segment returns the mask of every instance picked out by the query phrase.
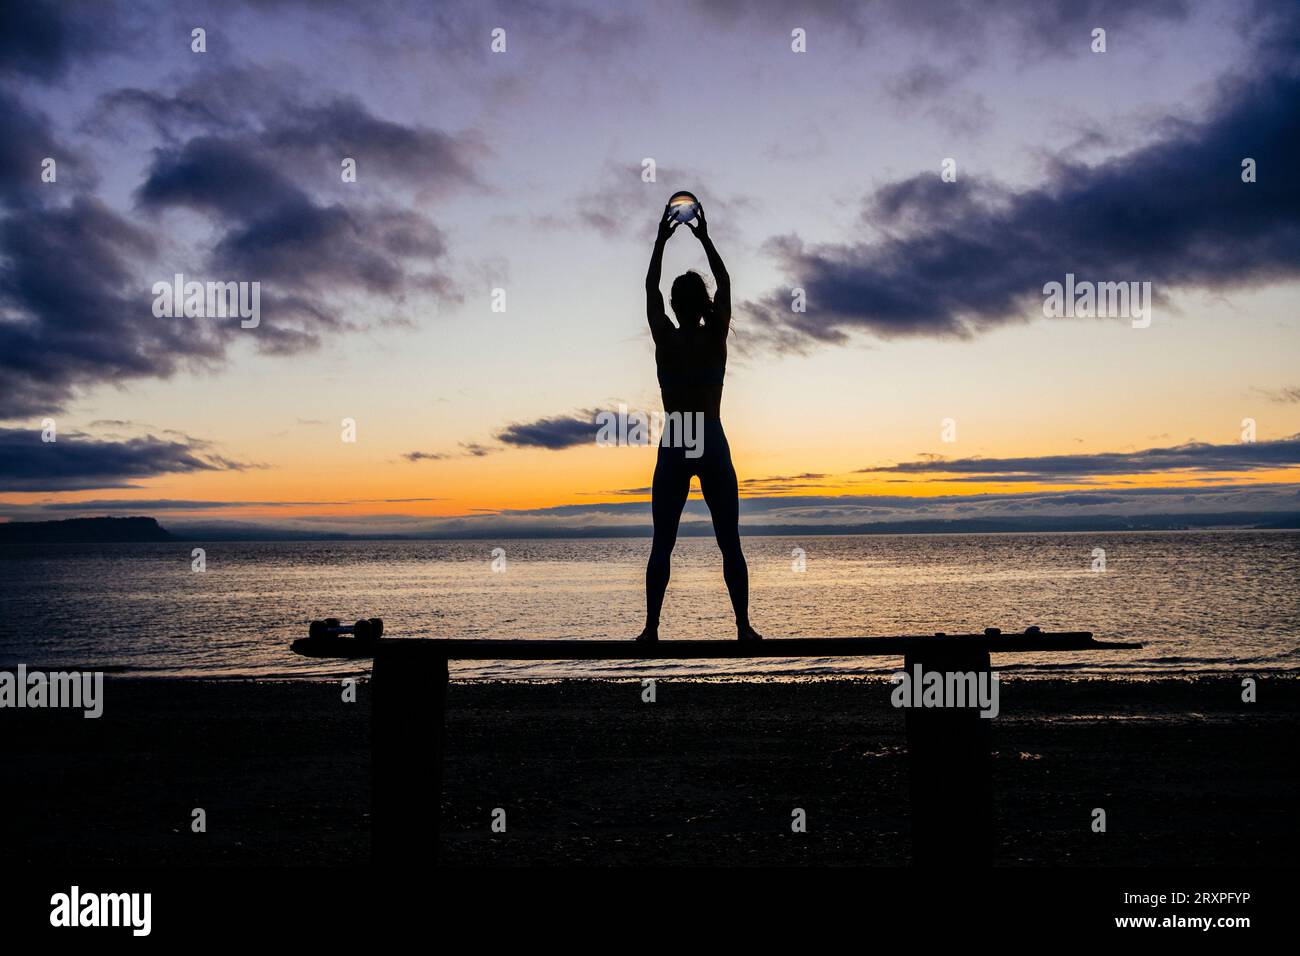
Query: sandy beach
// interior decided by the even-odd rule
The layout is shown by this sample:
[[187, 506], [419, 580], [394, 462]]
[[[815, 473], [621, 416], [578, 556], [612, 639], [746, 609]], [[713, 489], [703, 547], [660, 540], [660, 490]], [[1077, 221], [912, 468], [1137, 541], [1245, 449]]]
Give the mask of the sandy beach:
[[[878, 680], [710, 683], [660, 680], [655, 703], [643, 703], [641, 685], [632, 682], [452, 683], [449, 702], [441, 851], [447, 865], [635, 864], [642, 865], [906, 865], [909, 861], [907, 770], [902, 717], [889, 704], [890, 685]], [[367, 863], [369, 851], [369, 703], [364, 681], [356, 703], [344, 703], [336, 683], [162, 680], [107, 676], [103, 718], [88, 721], [75, 711], [10, 710], [0, 714], [6, 759], [0, 765], [3, 841], [9, 859], [44, 865], [351, 865]], [[1300, 793], [1294, 746], [1300, 722], [1300, 680], [1261, 676], [1257, 703], [1242, 703], [1240, 675], [1137, 681], [1003, 677], [1001, 715], [993, 722], [999, 865], [1290, 865], [1300, 829], [1294, 810]], [[806, 811], [807, 833], [791, 833], [792, 809]], [[193, 808], [206, 810], [207, 833], [191, 832]], [[1091, 832], [1092, 810], [1107, 813], [1107, 833]], [[493, 809], [505, 809], [506, 833], [491, 832]], [[961, 800], [961, 780], [953, 780], [951, 798]]]

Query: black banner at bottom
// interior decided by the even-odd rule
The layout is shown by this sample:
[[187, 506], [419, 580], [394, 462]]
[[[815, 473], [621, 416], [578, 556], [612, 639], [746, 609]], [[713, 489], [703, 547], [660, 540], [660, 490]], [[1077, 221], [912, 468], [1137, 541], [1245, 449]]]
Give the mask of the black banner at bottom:
[[1212, 869], [1052, 870], [1011, 869], [956, 871], [864, 869], [808, 870], [736, 869], [557, 869], [429, 870], [383, 876], [370, 869], [157, 869], [149, 870], [93, 869], [9, 874], [0, 899], [0, 920], [6, 939], [69, 936], [85, 943], [154, 939], [174, 943], [253, 939], [306, 943], [432, 941], [481, 932], [494, 941], [516, 933], [535, 939], [556, 936], [620, 944], [642, 935], [646, 943], [689, 935], [732, 942], [752, 935], [762, 940], [771, 932], [806, 934], [808, 944], [821, 945], [845, 930], [871, 940], [984, 939], [1002, 941], [1090, 936], [1184, 939], [1197, 935], [1227, 942], [1241, 933], [1280, 928], [1293, 871]]

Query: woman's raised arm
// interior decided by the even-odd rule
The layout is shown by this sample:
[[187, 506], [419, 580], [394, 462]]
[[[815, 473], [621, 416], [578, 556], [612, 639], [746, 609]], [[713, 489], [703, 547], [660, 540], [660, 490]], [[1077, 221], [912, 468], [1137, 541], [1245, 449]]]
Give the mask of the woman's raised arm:
[[663, 254], [666, 243], [678, 225], [670, 211], [670, 207], [666, 205], [659, 226], [646, 278], [647, 319], [653, 336], [657, 343], [659, 336], [672, 326], [666, 315], [662, 293], [660, 287]]
[[697, 225], [688, 227], [699, 240], [704, 248], [715, 282], [712, 313], [708, 324], [716, 324], [719, 332], [725, 334], [729, 326], [731, 315], [731, 295], [729, 274], [708, 233], [706, 218], [701, 204], [697, 214]]

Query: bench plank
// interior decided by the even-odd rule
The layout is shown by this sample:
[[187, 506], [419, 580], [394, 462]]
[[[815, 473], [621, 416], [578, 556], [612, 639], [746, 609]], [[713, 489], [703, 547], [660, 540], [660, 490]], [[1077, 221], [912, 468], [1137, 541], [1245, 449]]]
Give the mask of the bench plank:
[[986, 650], [991, 653], [1025, 653], [1104, 649], [1135, 649], [1143, 646], [1139, 643], [1095, 641], [1090, 631], [1031, 634], [923, 635], [883, 637], [829, 637], [769, 638], [755, 643], [732, 640], [662, 640], [650, 645], [628, 640], [571, 640], [420, 638], [383, 638], [367, 641], [336, 634], [293, 641], [292, 650], [302, 656], [327, 658], [370, 658], [377, 655], [423, 659], [474, 660], [503, 660], [700, 659], [901, 656], [921, 649], [938, 650], [948, 646]]

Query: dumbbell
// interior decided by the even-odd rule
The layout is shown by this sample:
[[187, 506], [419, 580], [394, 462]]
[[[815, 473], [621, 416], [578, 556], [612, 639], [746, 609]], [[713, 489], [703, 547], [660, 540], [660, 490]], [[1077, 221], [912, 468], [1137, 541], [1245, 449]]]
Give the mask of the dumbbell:
[[359, 640], [369, 640], [378, 639], [383, 634], [383, 620], [378, 618], [361, 619], [352, 625], [343, 625], [338, 618], [328, 618], [324, 620], [312, 621], [309, 627], [309, 638], [318, 638], [346, 634], [352, 634]]

